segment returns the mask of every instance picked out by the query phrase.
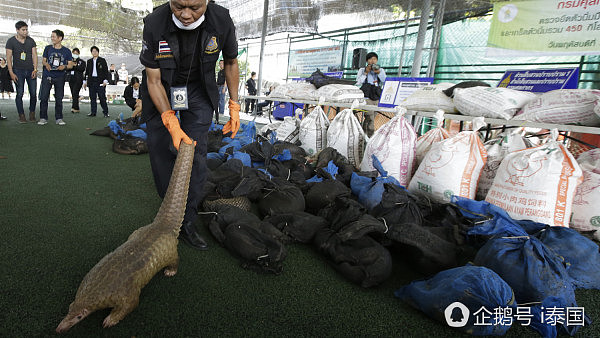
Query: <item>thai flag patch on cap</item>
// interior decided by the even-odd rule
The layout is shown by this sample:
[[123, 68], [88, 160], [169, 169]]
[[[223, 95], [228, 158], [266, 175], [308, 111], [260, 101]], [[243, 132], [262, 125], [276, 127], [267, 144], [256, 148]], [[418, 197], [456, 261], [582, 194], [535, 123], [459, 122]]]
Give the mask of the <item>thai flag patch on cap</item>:
[[170, 53], [171, 51], [171, 50], [167, 42], [165, 41], [159, 41], [159, 45], [158, 52], [161, 53]]

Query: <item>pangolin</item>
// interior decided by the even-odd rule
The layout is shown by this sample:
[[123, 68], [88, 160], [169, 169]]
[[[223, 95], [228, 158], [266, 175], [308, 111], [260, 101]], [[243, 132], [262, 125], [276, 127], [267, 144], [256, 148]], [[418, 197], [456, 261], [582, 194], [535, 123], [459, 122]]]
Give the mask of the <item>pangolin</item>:
[[134, 231], [124, 243], [100, 260], [85, 276], [78, 289], [74, 301], [70, 304], [68, 313], [56, 328], [56, 332], [63, 333], [94, 311], [106, 308], [113, 308], [103, 323], [104, 328], [112, 327], [137, 307], [141, 290], [152, 278], [156, 273], [165, 268], [164, 272], [165, 276], [174, 276], [177, 271], [179, 257], [177, 251], [178, 237], [185, 210], [194, 154], [194, 146], [182, 142], [176, 160], [166, 195], [153, 222]]

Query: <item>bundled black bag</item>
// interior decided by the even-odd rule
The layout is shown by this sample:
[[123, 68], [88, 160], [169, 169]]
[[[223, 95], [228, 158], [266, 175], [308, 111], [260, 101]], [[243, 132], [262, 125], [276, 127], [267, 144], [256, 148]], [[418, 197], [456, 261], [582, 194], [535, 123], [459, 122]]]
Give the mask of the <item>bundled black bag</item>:
[[350, 196], [351, 192], [349, 188], [341, 182], [337, 180], [331, 179], [309, 184], [308, 189], [305, 195], [305, 199], [306, 207], [309, 212], [317, 212], [321, 209], [334, 202], [337, 196]]
[[272, 224], [290, 238], [291, 240], [303, 243], [311, 243], [317, 231], [327, 227], [329, 223], [324, 218], [307, 213], [303, 211], [296, 211], [294, 212], [277, 214], [275, 215], [266, 217], [264, 221]]
[[209, 229], [218, 242], [241, 259], [241, 267], [258, 272], [279, 274], [283, 269], [282, 263], [285, 258], [287, 253], [282, 241], [286, 236], [268, 222], [262, 222], [254, 215], [231, 205], [222, 205], [216, 207], [216, 211], [209, 224]]
[[266, 216], [269, 215], [275, 215], [281, 213], [300, 211], [304, 211], [305, 207], [305, 201], [301, 190], [295, 186], [290, 184], [285, 185], [281, 184], [271, 188], [264, 188], [263, 196], [258, 203], [258, 207], [262, 215]]
[[130, 155], [144, 154], [148, 152], [147, 144], [145, 140], [141, 138], [128, 135], [129, 134], [124, 134], [122, 139], [115, 139], [114, 141], [112, 150], [116, 153]]
[[392, 260], [389, 251], [369, 236], [364, 236], [354, 239], [350, 239], [345, 241], [332, 229], [325, 228], [317, 232], [315, 236], [314, 243], [319, 250], [324, 254], [332, 266], [347, 279], [366, 288], [378, 285], [384, 281], [391, 275], [392, 269]]
[[312, 83], [317, 89], [323, 86], [331, 84], [346, 84], [351, 85], [355, 82], [351, 80], [345, 80], [332, 77], [324, 74], [318, 69], [310, 75], [306, 80], [306, 82]]
[[367, 82], [366, 78], [365, 81], [360, 88], [363, 92], [366, 98], [376, 101], [380, 99], [382, 93], [382, 89], [378, 86], [371, 84]]
[[[335, 178], [336, 179], [342, 181], [346, 186], [350, 186], [351, 177], [354, 170], [354, 166], [350, 163], [346, 157], [339, 153], [336, 149], [331, 147], [328, 147], [319, 152], [317, 160], [314, 168], [326, 168], [331, 160], [338, 168], [338, 173]], [[327, 175], [320, 171], [318, 173], [320, 177], [329, 178], [327, 177], [331, 175]]]

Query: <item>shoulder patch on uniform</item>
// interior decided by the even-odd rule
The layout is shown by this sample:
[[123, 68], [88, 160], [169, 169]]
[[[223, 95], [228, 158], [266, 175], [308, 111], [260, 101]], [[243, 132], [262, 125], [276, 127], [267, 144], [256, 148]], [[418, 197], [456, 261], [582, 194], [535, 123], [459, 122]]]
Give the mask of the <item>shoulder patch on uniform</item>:
[[217, 41], [217, 39], [214, 35], [209, 41], [206, 47], [205, 52], [205, 53], [210, 54], [212, 54], [216, 52], [219, 52], [219, 47]]
[[171, 51], [170, 47], [167, 42], [168, 41], [162, 40], [160, 42], [159, 40], [158, 51], [160, 53], [171, 53]]

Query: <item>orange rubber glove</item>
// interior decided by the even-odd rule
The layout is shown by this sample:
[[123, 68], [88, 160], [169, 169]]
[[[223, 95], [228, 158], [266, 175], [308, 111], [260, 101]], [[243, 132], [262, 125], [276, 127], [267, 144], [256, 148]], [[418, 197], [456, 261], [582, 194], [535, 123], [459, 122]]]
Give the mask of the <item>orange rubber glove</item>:
[[240, 117], [239, 119], [240, 104], [237, 103], [230, 99], [229, 100], [229, 105], [228, 103], [230, 119], [224, 126], [223, 129], [223, 134], [232, 133], [231, 138], [234, 138], [238, 131], [240, 127]]
[[162, 113], [161, 116], [163, 123], [171, 135], [173, 144], [176, 149], [179, 150], [179, 146], [182, 141], [188, 144], [192, 144], [193, 143], [192, 139], [188, 137], [186, 133], [181, 129], [179, 121], [175, 114], [174, 110], [169, 110]]

